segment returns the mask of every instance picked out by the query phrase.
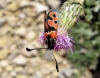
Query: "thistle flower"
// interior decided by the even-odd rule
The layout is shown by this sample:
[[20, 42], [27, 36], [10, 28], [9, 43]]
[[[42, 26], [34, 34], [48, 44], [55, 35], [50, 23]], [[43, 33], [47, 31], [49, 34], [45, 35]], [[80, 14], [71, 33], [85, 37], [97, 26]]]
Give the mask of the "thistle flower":
[[[71, 39], [73, 39], [68, 36], [68, 34], [64, 32], [62, 32], [62, 30], [58, 30], [58, 36], [57, 36], [56, 44], [54, 48], [55, 51], [60, 51], [61, 49], [63, 49], [67, 51], [70, 49], [72, 53], [72, 49], [74, 48], [75, 41]], [[64, 28], [63, 30], [65, 30]], [[62, 29], [62, 28], [61, 28]]]
[[[70, 29], [74, 26], [81, 16], [85, 15], [84, 14], [83, 8], [81, 4], [77, 2], [67, 1], [62, 5], [59, 15], [59, 19], [58, 17], [59, 20], [57, 34], [56, 43], [54, 47], [55, 52], [56, 51], [61, 51], [59, 50], [63, 49], [67, 51], [70, 50], [72, 53], [72, 51], [74, 47], [75, 42], [71, 37], [70, 38], [68, 34], [70, 33], [67, 31], [72, 30]], [[46, 45], [44, 38], [44, 34], [43, 32], [39, 39], [39, 43], [40, 42], [44, 45]]]

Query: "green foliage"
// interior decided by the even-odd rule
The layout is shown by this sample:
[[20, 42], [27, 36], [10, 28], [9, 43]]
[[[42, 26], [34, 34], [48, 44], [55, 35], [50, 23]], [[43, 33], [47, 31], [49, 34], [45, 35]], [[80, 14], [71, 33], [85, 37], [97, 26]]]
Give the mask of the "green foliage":
[[71, 78], [80, 78], [81, 74], [73, 74]]
[[84, 18], [76, 24], [76, 26], [72, 28], [71, 35], [76, 42], [74, 53], [73, 55], [70, 53], [67, 54], [67, 59], [72, 63], [73, 67], [75, 67], [79, 69], [82, 69], [82, 71], [87, 68], [90, 67], [91, 69], [95, 69], [96, 67], [97, 61], [98, 55], [99, 57], [100, 47], [100, 1], [98, 0], [85, 0], [84, 6], [85, 14], [85, 18]]

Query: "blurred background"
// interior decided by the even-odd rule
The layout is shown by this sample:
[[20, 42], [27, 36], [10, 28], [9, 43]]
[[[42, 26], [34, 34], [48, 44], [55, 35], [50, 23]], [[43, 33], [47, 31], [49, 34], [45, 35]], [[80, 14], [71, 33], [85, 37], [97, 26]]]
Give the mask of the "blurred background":
[[60, 9], [61, 5], [67, 0], [0, 0], [0, 78], [100, 78], [100, 0], [86, 0], [84, 1], [84, 5], [85, 17], [84, 17], [73, 27], [71, 32], [70, 33], [70, 34], [76, 42], [75, 48], [73, 52], [75, 53], [73, 55], [69, 52], [62, 51], [58, 52], [53, 52], [58, 62], [59, 66], [60, 72], [56, 72], [55, 63], [49, 50], [35, 50], [31, 52], [26, 52], [26, 47], [33, 48], [38, 48], [43, 47], [38, 41], [38, 40], [40, 33], [44, 31], [44, 16], [43, 11], [48, 10], [52, 8]]

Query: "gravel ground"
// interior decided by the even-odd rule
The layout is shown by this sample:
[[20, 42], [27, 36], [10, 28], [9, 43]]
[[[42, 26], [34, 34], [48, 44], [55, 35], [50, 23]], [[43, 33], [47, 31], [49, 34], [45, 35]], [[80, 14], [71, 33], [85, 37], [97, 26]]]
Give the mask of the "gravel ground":
[[[35, 48], [43, 47], [38, 41], [38, 40], [40, 33], [44, 31], [43, 29], [44, 25], [44, 16], [43, 11], [46, 10], [50, 9], [50, 7], [53, 8], [59, 8], [61, 1], [59, 0], [20, 0], [0, 0], [0, 78], [63, 78], [72, 77], [70, 76], [74, 73], [78, 73], [78, 70], [76, 69], [71, 68], [71, 66], [69, 62], [64, 58], [62, 57], [65, 55], [65, 51], [58, 52], [54, 52], [54, 54], [58, 62], [60, 70], [60, 73], [56, 72], [55, 63], [53, 59], [52, 58], [51, 52], [48, 50], [35, 50], [31, 52], [27, 52], [26, 49], [26, 47]], [[89, 78], [88, 76], [87, 78]], [[54, 1], [56, 2], [53, 2]]]

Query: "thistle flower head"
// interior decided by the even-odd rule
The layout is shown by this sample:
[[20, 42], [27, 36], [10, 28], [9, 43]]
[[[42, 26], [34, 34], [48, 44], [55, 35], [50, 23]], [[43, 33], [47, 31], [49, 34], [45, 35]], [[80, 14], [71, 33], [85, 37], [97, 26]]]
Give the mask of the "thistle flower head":
[[[69, 35], [68, 31], [75, 25], [78, 20], [79, 20], [80, 16], [84, 15], [84, 13], [82, 5], [76, 2], [68, 1], [67, 1], [62, 5], [59, 15], [59, 19], [58, 17], [59, 20], [57, 34], [56, 43], [54, 47], [55, 52], [56, 51], [61, 51], [59, 50], [63, 49], [67, 51], [70, 50], [72, 53], [72, 49], [73, 51], [75, 41], [70, 37], [69, 37], [68, 33]], [[45, 43], [46, 45], [44, 38], [44, 33], [40, 36], [39, 41], [40, 42], [44, 45]]]
[[62, 49], [66, 50], [67, 52], [70, 48], [71, 53], [74, 47], [75, 41], [71, 39], [73, 38], [70, 38], [67, 34], [63, 33], [63, 34], [59, 32], [58, 33], [58, 34], [55, 47], [54, 46], [54, 50], [59, 51]]

